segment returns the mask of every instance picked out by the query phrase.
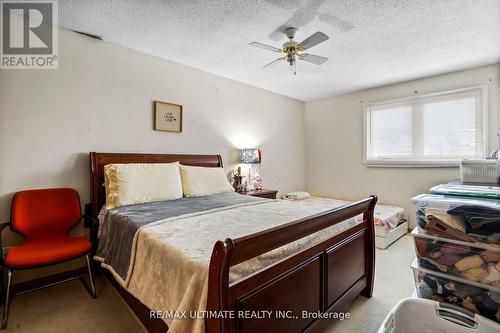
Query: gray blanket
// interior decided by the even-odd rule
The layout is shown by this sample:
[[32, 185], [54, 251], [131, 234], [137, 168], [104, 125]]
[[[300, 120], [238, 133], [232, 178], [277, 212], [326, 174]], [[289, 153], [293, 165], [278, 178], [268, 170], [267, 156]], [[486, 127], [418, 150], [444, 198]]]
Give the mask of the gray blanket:
[[269, 200], [255, 197], [240, 195], [234, 192], [230, 192], [201, 197], [191, 198], [182, 198], [177, 200], [156, 202], [150, 203], [118, 207], [111, 210], [106, 214], [103, 225], [103, 237], [101, 237], [96, 255], [102, 259], [104, 263], [113, 267], [116, 273], [120, 275], [125, 281], [129, 269], [133, 239], [135, 234], [139, 228], [163, 219], [180, 216], [223, 207]]

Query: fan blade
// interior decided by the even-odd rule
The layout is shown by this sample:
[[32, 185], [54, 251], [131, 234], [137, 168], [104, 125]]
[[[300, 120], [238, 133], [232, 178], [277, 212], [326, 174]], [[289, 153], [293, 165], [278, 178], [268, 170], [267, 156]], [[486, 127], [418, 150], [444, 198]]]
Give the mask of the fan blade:
[[329, 39], [327, 35], [323, 33], [318, 31], [313, 34], [297, 45], [304, 50], [305, 50], [309, 49]]
[[300, 59], [317, 65], [321, 65], [327, 61], [328, 59], [328, 58], [316, 55], [308, 54], [303, 54], [300, 58]]
[[281, 57], [277, 59], [276, 59], [269, 63], [263, 66], [263, 68], [269, 67], [270, 66], [276, 63], [281, 60], [285, 60], [287, 58], [285, 57]]
[[275, 52], [280, 53], [282, 52], [282, 50], [278, 48], [272, 46], [257, 42], [252, 42], [248, 44], [250, 45], [259, 48]]

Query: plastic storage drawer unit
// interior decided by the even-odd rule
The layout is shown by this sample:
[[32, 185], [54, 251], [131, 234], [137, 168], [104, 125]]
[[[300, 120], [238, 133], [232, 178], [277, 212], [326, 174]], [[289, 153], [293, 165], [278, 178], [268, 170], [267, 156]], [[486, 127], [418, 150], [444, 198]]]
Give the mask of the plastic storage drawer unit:
[[419, 227], [425, 230], [429, 233], [446, 238], [468, 242], [477, 242], [489, 244], [499, 244], [500, 234], [500, 200], [495, 200], [475, 198], [466, 198], [454, 196], [447, 196], [431, 194], [422, 194], [412, 198], [416, 213], [417, 223]]
[[423, 299], [416, 299], [408, 298], [398, 302], [384, 320], [377, 333], [414, 333], [433, 332], [440, 333], [444, 332], [453, 333], [496, 333], [500, 332], [500, 325], [483, 317], [452, 305], [439, 303], [434, 301]]
[[443, 238], [428, 234], [424, 231], [416, 227], [411, 234], [414, 238], [415, 250], [420, 266], [425, 268], [455, 276], [474, 282], [478, 282], [498, 288], [500, 288], [500, 245], [491, 245], [476, 243], [470, 243]]
[[500, 288], [495, 288], [491, 286], [470, 281], [446, 274], [437, 272], [421, 267], [416, 258], [411, 266], [413, 270], [417, 294], [419, 298], [431, 299], [440, 302], [448, 303], [462, 307], [469, 311], [476, 313], [495, 321], [500, 322]]

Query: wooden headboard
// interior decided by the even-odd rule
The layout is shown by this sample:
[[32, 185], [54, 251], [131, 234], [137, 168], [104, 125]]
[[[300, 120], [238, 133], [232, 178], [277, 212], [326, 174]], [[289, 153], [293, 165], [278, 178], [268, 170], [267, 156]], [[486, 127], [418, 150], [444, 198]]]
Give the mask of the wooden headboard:
[[100, 209], [105, 203], [104, 172], [104, 166], [108, 164], [119, 163], [169, 163], [179, 161], [181, 164], [193, 166], [216, 167], [223, 167], [221, 155], [195, 155], [173, 154], [153, 154], [131, 153], [106, 153], [90, 152], [91, 181], [90, 204], [90, 214], [96, 218]]

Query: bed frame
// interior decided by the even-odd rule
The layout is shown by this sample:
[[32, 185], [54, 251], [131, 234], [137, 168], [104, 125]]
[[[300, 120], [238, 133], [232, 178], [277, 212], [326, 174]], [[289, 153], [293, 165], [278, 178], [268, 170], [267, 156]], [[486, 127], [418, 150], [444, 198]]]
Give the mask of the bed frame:
[[[373, 212], [378, 197], [373, 196], [345, 206], [236, 239], [226, 239], [215, 244], [210, 261], [207, 311], [232, 311], [236, 318], [209, 318], [205, 320], [207, 333], [284, 332], [319, 332], [333, 320], [322, 319], [317, 316], [302, 317], [303, 310], [309, 313], [329, 313], [343, 311], [359, 294], [371, 298], [373, 287], [375, 258]], [[89, 208], [94, 218], [105, 201], [103, 165], [113, 163], [165, 163], [177, 161], [185, 165], [213, 167], [222, 167], [221, 155], [194, 155], [99, 153], [91, 152], [91, 201]], [[363, 213], [362, 223], [299, 252], [234, 283], [229, 284], [229, 273], [230, 267], [343, 221]], [[168, 328], [162, 320], [149, 317], [150, 310], [114, 281], [114, 285], [150, 332], [165, 332]], [[242, 311], [264, 311], [273, 311], [269, 319], [241, 317]], [[151, 309], [156, 310], [173, 310], [169, 309]], [[95, 243], [97, 238], [93, 235]]]

